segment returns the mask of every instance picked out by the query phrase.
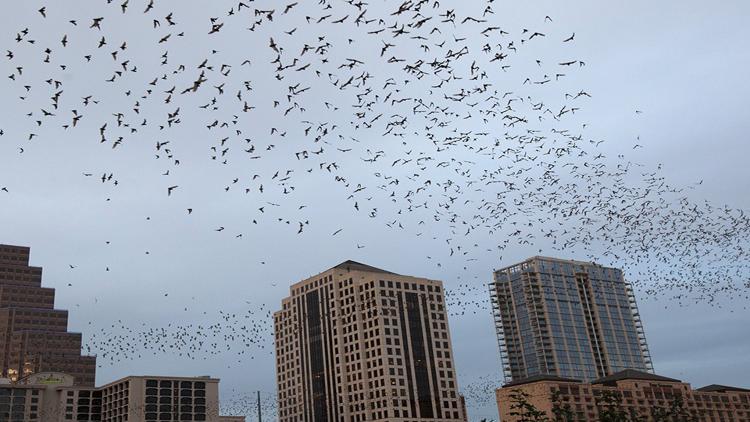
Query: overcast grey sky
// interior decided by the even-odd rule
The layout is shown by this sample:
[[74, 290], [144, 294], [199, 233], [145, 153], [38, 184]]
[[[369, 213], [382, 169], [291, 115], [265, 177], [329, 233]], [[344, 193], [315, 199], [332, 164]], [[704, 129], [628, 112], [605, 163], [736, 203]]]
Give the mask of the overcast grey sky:
[[[83, 332], [85, 340], [102, 331], [116, 335], [123, 324], [133, 330], [220, 321], [219, 311], [242, 314], [252, 310], [252, 319], [271, 328], [265, 312], [276, 310], [289, 285], [350, 258], [399, 273], [444, 280], [448, 288], [468, 294], [474, 302], [484, 301], [492, 270], [538, 254], [585, 260], [584, 250], [552, 251], [549, 239], [510, 247], [501, 254], [473, 253], [470, 263], [447, 257], [444, 238], [451, 235], [449, 226], [428, 221], [417, 230], [388, 230], [383, 221], [352, 212], [344, 190], [325, 173], [307, 173], [290, 152], [320, 147], [294, 137], [301, 120], [349, 122], [349, 116], [318, 104], [296, 118], [288, 138], [269, 138], [269, 127], [287, 128], [277, 113], [265, 113], [272, 99], [283, 98], [266, 64], [275, 58], [268, 46], [269, 33], [279, 41], [292, 25], [263, 23], [261, 36], [234, 21], [217, 37], [207, 37], [209, 16], [223, 16], [236, 2], [158, 1], [155, 16], [163, 26], [153, 31], [140, 15], [143, 5], [133, 1], [126, 17], [103, 1], [48, 3], [46, 21], [39, 15], [40, 1], [12, 2], [0, 16], [0, 49], [15, 52], [15, 59], [0, 61], [2, 96], [0, 110], [0, 185], [10, 192], [0, 192], [0, 242], [32, 247], [32, 264], [44, 267], [44, 284], [57, 289], [57, 307], [70, 310], [71, 329]], [[513, 32], [542, 30], [559, 41], [575, 33], [572, 45], [549, 42], [523, 50], [507, 77], [499, 72], [496, 89], [528, 89], [510, 75], [536, 71], [534, 61], [584, 60], [587, 65], [569, 73], [559, 84], [533, 95], [554, 104], [566, 92], [585, 90], [592, 95], [575, 119], [587, 125], [586, 139], [606, 140], [601, 149], [612, 160], [620, 153], [650, 169], [659, 167], [671, 186], [688, 186], [690, 200], [750, 210], [750, 179], [747, 166], [750, 86], [747, 81], [750, 4], [746, 2], [548, 1], [494, 3], [490, 22]], [[700, 385], [716, 383], [750, 387], [750, 318], [746, 299], [721, 297], [712, 306], [701, 304], [680, 307], [662, 297], [647, 297], [643, 292], [638, 296], [656, 372]], [[204, 127], [212, 121], [197, 109], [217, 94], [197, 95], [182, 112], [184, 122], [167, 134], [151, 126], [137, 134], [114, 133], [106, 145], [100, 145], [98, 129], [104, 121], [116, 132], [112, 112], [129, 113], [151, 79], [167, 72], [158, 65], [165, 50], [173, 66], [184, 63], [189, 67], [176, 89], [182, 90], [197, 77], [196, 67], [214, 49], [219, 50], [211, 64], [234, 63], [231, 79], [253, 81], [252, 103], [259, 107], [252, 120], [242, 122], [237, 150], [243, 146], [242, 138], [252, 138], [260, 149], [273, 142], [280, 145], [263, 160], [232, 160], [225, 166], [209, 158], [222, 132]], [[99, 384], [130, 374], [212, 375], [221, 378], [223, 395], [275, 390], [271, 336], [245, 350], [230, 340], [219, 355], [200, 354], [199, 359], [147, 352], [112, 365], [101, 358], [97, 378]], [[471, 304], [466, 314], [450, 320], [460, 387], [502, 377], [490, 310]], [[394, 151], [401, 142], [344, 126], [339, 132], [361, 156], [338, 156], [346, 179], [374, 181], [361, 159], [370, 150]], [[332, 62], [338, 63], [355, 54], [369, 58], [379, 55], [381, 41], [330, 28], [323, 34], [299, 24], [298, 43], [315, 43], [319, 35], [339, 47]], [[250, 200], [231, 181], [289, 169], [296, 171], [294, 200], [277, 207], [266, 203], [284, 200], [278, 192]], [[49, 108], [47, 77], [58, 63], [68, 63], [68, 71], [58, 72], [69, 100], [57, 122], [35, 127], [40, 108]], [[127, 39], [128, 50], [119, 54], [140, 64], [139, 72], [116, 86], [105, 82], [121, 60], [82, 60], [85, 54], [106, 56]], [[134, 124], [144, 118], [161, 123], [178, 105], [161, 103], [172, 82], [154, 88], [160, 95], [156, 105], [143, 101], [143, 114], [131, 119]], [[348, 98], [312, 77], [301, 80], [334, 105]], [[96, 16], [103, 16], [108, 46], [96, 49], [101, 33], [73, 28], [68, 19], [77, 19], [85, 29]], [[182, 163], [178, 168], [155, 158], [154, 143], [168, 141]], [[441, 2], [462, 16], [482, 14], [484, 1]], [[483, 402], [470, 401], [472, 417], [497, 417], [491, 390]], [[6, 79], [22, 62], [26, 79], [35, 83], [28, 94], [20, 83]], [[387, 16], [400, 2], [380, 1], [370, 4], [370, 14]], [[171, 10], [179, 24], [169, 43], [156, 43], [170, 30], [163, 18]], [[59, 126], [72, 117], [71, 108], [85, 114], [78, 129], [66, 131]], [[482, 245], [500, 244], [504, 235], [472, 234], [471, 240]], [[237, 110], [224, 107], [210, 115], [230, 123]], [[34, 46], [13, 41], [17, 33], [28, 27]], [[387, 200], [366, 206], [384, 213], [395, 206]], [[92, 95], [101, 105], [85, 108], [77, 97]], [[420, 151], [422, 140], [407, 133], [403, 141]], [[43, 64], [45, 46], [53, 47], [55, 64]], [[113, 173], [117, 186], [96, 179], [103, 173]], [[485, 42], [474, 35], [467, 43], [477, 51]], [[297, 221], [310, 220], [303, 235], [296, 234]], [[477, 122], [456, 120], [456, 128], [464, 130]], [[61, 50], [59, 40], [68, 32], [71, 45]], [[121, 135], [127, 140], [114, 151], [110, 143]], [[398, 46], [397, 53], [408, 57], [415, 49]], [[454, 155], [457, 160], [476, 159], [472, 152]], [[165, 187], [180, 186], [168, 199]], [[175, 41], [178, 31], [187, 31], [184, 41]], [[380, 85], [390, 74], [377, 74]], [[133, 96], [122, 94], [129, 85]], [[254, 63], [240, 67], [245, 58]], [[282, 3], [264, 2], [272, 8]]]

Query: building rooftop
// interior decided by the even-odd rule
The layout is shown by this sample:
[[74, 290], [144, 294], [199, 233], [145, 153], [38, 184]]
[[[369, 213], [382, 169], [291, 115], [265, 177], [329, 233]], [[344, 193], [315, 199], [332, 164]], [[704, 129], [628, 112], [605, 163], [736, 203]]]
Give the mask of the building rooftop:
[[378, 268], [361, 263], [351, 260], [347, 260], [333, 267], [332, 269], [343, 269], [349, 271], [357, 271], [370, 272], [390, 274], [394, 275], [398, 275], [398, 274]]
[[157, 375], [156, 376], [150, 375], [129, 375], [102, 385], [96, 388], [101, 389], [133, 379], [153, 379], [160, 380], [183, 381], [193, 381], [216, 382], [216, 383], [220, 382], [220, 378], [214, 378], [205, 375], [201, 376], [179, 376]]
[[11, 249], [15, 252], [30, 252], [30, 247], [26, 246], [13, 245], [5, 244], [0, 243], [0, 249], [5, 248]]
[[650, 373], [631, 369], [627, 369], [593, 381], [592, 384], [613, 384], [618, 381], [627, 380], [637, 380], [654, 381], [665, 382], [680, 383], [683, 381], [675, 379], [657, 375]]
[[[4, 265], [21, 266], [28, 266], [28, 260], [30, 253], [30, 247], [12, 245], [4, 244], [0, 244], [0, 260]], [[18, 255], [23, 256], [22, 260], [18, 261]], [[11, 255], [6, 254], [10, 253]]]
[[566, 378], [552, 375], [543, 374], [541, 375], [536, 375], [525, 378], [505, 384], [502, 388], [510, 387], [527, 384], [538, 382], [548, 381], [559, 382], [580, 383], [583, 381], [579, 380], [570, 378]]
[[538, 256], [533, 256], [511, 265], [496, 269], [493, 271], [498, 272], [508, 270], [521, 264], [536, 260], [549, 261], [578, 265], [595, 266], [600, 267], [609, 268], [595, 262], [587, 261], [583, 261], [567, 259], [551, 257], [536, 255]]
[[727, 386], [715, 384], [712, 384], [707, 386], [699, 388], [695, 391], [708, 392], [718, 392], [722, 393], [729, 392], [750, 392], [750, 389], [747, 389], [736, 387]]

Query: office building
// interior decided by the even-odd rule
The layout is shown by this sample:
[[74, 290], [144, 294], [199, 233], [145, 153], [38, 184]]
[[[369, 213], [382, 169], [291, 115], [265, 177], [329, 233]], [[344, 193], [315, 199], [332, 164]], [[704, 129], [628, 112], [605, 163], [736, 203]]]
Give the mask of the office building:
[[54, 309], [55, 290], [41, 286], [42, 276], [42, 268], [29, 265], [30, 248], [25, 247], [0, 245], [0, 364], [2, 368], [2, 377], [16, 380], [38, 372], [62, 372], [72, 375], [75, 379], [75, 384], [82, 386], [93, 386], [95, 381], [96, 358], [92, 356], [81, 356], [81, 334], [67, 331], [68, 311]]
[[590, 263], [542, 257], [533, 257], [521, 263], [495, 271], [494, 280], [490, 285], [492, 303], [504, 374], [505, 382], [516, 381], [538, 375], [551, 375], [588, 381], [628, 369], [653, 372], [649, 351], [632, 288], [624, 279], [622, 271]]
[[[576, 421], [585, 422], [600, 422], [600, 411], [609, 408], [608, 404], [616, 406], [626, 414], [638, 416], [643, 422], [663, 420], [694, 420], [702, 422], [730, 421], [735, 422], [750, 422], [750, 390], [741, 388], [713, 385], [693, 390], [690, 385], [679, 380], [633, 370], [625, 370], [586, 384], [578, 380], [546, 375], [541, 375], [510, 383], [495, 391], [501, 422], [517, 422], [520, 416], [511, 414], [515, 396], [523, 394], [531, 405], [553, 420], [553, 407], [556, 401], [558, 410], [567, 407]], [[681, 403], [681, 418], [665, 418], [663, 413], [668, 413], [676, 403]], [[612, 398], [605, 400], [605, 392]]]
[[218, 422], [243, 422], [245, 417], [229, 416], [219, 416], [218, 379], [207, 377], [195, 377], [131, 376], [97, 388], [74, 386], [74, 377], [63, 373], [37, 373], [18, 381], [0, 383], [0, 420], [10, 422], [56, 422], [75, 421], [120, 422], [195, 421]]
[[371, 421], [417, 422], [432, 421], [454, 422], [464, 420], [457, 385], [442, 282], [401, 275], [352, 261], [347, 261], [322, 273], [292, 285], [289, 297], [282, 300], [282, 309], [274, 314], [279, 422], [286, 422], [348, 422]]

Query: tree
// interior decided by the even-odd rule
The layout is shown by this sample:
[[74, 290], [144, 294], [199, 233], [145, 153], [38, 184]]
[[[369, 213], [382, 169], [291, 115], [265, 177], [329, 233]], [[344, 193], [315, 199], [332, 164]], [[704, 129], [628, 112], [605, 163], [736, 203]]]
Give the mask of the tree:
[[553, 404], [552, 408], [552, 412], [554, 417], [554, 422], [575, 422], [575, 415], [571, 406], [569, 403], [564, 403], [562, 400], [562, 395], [559, 390], [555, 390], [551, 396], [551, 400]]
[[600, 422], [642, 422], [644, 420], [635, 409], [626, 410], [622, 404], [622, 396], [620, 392], [604, 390], [595, 393], [595, 404], [598, 410]]
[[677, 395], [672, 401], [669, 408], [666, 409], [658, 408], [652, 410], [652, 417], [655, 422], [698, 422], [700, 419], [696, 412], [686, 408], [682, 395]]
[[[579, 420], [570, 404], [563, 401], [561, 391], [555, 390], [551, 396], [553, 418], [549, 418], [546, 412], [540, 410], [530, 403], [528, 393], [521, 391], [514, 391], [510, 396], [511, 402], [510, 415], [516, 417], [516, 422], [575, 422]], [[595, 404], [599, 415], [598, 422], [644, 422], [648, 420], [634, 409], [627, 409], [623, 406], [622, 395], [619, 391], [602, 390], [604, 391], [595, 391]], [[695, 411], [686, 408], [682, 395], [677, 395], [668, 408], [655, 408], [651, 410], [651, 420], [655, 422], [700, 422], [700, 418]]]
[[520, 422], [551, 422], [550, 421], [545, 412], [538, 410], [534, 405], [529, 402], [529, 397], [527, 393], [520, 391], [514, 391], [509, 398], [511, 398], [510, 415], [513, 416], [518, 417], [517, 421]]

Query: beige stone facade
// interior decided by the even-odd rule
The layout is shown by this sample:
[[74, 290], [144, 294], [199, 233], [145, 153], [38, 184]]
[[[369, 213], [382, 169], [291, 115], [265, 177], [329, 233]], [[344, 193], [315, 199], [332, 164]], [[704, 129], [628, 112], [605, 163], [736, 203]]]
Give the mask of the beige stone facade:
[[629, 414], [634, 413], [645, 422], [656, 421], [658, 412], [668, 410], [677, 399], [683, 401], [683, 408], [702, 422], [750, 422], [750, 390], [741, 388], [713, 385], [693, 390], [689, 384], [678, 380], [633, 370], [626, 370], [589, 383], [576, 380], [544, 375], [506, 384], [503, 388], [496, 390], [496, 397], [501, 422], [515, 422], [520, 420], [519, 416], [512, 415], [513, 396], [520, 393], [525, 394], [529, 403], [552, 419], [553, 395], [559, 395], [558, 403], [562, 406], [569, 406], [575, 421], [586, 422], [599, 422], [600, 409], [596, 398], [607, 392], [619, 395], [621, 408]]
[[0, 384], [0, 420], [10, 422], [64, 422], [68, 421], [101, 422], [148, 422], [167, 421], [244, 422], [244, 416], [219, 416], [218, 378], [201, 377], [130, 376], [97, 388], [74, 386], [74, 377], [60, 373], [38, 373], [17, 382]]
[[347, 261], [322, 273], [292, 285], [289, 297], [282, 300], [282, 309], [274, 314], [279, 422], [348, 422], [371, 421], [415, 422], [432, 421], [454, 422], [465, 420], [458, 391], [442, 282], [400, 275], [351, 261]]
[[130, 376], [98, 388], [102, 395], [102, 422], [142, 421], [153, 422], [164, 420], [183, 421], [198, 421], [219, 422], [219, 399], [218, 390], [219, 380], [208, 377], [196, 377]]

